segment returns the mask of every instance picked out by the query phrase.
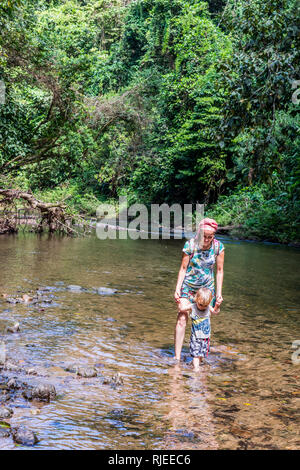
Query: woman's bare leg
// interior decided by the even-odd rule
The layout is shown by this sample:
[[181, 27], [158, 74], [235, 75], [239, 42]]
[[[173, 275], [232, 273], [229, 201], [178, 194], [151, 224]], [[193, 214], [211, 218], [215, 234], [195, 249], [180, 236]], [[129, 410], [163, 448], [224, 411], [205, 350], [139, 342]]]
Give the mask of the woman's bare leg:
[[178, 314], [174, 337], [175, 345], [175, 360], [176, 358], [179, 362], [181, 357], [181, 352], [185, 335], [185, 330], [188, 318], [188, 314], [186, 313], [179, 312]]

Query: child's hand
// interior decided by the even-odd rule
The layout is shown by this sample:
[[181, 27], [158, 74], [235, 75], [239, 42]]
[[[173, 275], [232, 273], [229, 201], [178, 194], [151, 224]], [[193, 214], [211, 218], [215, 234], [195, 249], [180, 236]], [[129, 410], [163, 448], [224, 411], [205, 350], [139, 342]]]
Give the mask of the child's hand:
[[178, 310], [179, 313], [189, 313], [191, 311], [191, 307], [183, 307], [185, 308], [179, 307]]
[[220, 311], [220, 305], [221, 303], [217, 301], [216, 300], [215, 306], [213, 309], [211, 306], [211, 313], [214, 314], [218, 314]]
[[179, 313], [187, 313], [189, 312], [191, 308], [191, 304], [186, 298], [182, 298], [178, 304], [178, 309]]

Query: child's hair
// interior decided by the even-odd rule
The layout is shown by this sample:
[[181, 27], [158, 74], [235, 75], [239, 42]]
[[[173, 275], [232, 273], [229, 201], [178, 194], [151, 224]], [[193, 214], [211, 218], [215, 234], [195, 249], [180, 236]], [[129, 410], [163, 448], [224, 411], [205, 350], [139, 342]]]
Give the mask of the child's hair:
[[199, 288], [195, 295], [195, 302], [199, 302], [200, 301], [203, 306], [208, 306], [210, 303], [212, 299], [212, 293], [210, 289], [202, 287], [203, 288]]

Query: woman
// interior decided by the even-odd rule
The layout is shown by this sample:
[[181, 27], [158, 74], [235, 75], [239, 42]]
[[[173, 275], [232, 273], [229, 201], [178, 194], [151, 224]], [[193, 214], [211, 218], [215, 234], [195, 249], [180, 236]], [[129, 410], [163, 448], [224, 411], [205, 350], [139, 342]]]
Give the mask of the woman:
[[[196, 237], [186, 242], [184, 246], [181, 265], [178, 276], [174, 298], [178, 304], [179, 310], [175, 331], [175, 359], [180, 361], [182, 347], [185, 335], [185, 330], [187, 322], [188, 316], [186, 312], [181, 312], [186, 306], [186, 299], [193, 303], [195, 292], [201, 287], [206, 287], [210, 289], [213, 295], [212, 306], [214, 307], [216, 300], [220, 305], [223, 301], [222, 294], [223, 276], [224, 254], [224, 244], [214, 239], [218, 224], [214, 219], [205, 218], [200, 222]], [[214, 285], [214, 266], [217, 265], [216, 282], [216, 293]]]

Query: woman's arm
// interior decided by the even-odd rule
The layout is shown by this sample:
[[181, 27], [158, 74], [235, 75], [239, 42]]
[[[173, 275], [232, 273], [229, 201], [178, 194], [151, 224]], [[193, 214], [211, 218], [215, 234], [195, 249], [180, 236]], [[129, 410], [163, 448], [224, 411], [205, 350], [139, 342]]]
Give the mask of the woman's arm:
[[217, 257], [216, 266], [217, 264], [216, 283], [216, 298], [218, 303], [220, 303], [223, 301], [222, 294], [223, 279], [224, 273], [223, 266], [224, 268], [224, 260], [225, 250], [223, 250]]
[[181, 264], [178, 275], [176, 287], [174, 297], [176, 302], [179, 302], [180, 297], [180, 293], [182, 285], [186, 272], [189, 262], [190, 256], [184, 253], [182, 255], [182, 259]]

